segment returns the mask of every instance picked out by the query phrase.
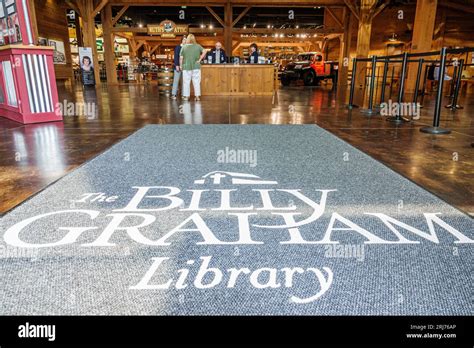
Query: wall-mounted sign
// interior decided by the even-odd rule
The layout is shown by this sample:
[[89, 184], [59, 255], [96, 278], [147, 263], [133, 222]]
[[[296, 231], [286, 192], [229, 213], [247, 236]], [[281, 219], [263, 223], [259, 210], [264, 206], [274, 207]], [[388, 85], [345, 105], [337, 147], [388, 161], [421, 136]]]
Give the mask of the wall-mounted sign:
[[153, 35], [159, 35], [163, 38], [174, 38], [178, 35], [183, 35], [188, 33], [188, 25], [175, 24], [174, 22], [169, 20], [166, 20], [157, 25], [148, 25], [148, 34]]
[[53, 60], [54, 64], [65, 64], [67, 63], [64, 43], [63, 41], [53, 40], [49, 39], [51, 40], [48, 40], [48, 45], [54, 48], [54, 53]]

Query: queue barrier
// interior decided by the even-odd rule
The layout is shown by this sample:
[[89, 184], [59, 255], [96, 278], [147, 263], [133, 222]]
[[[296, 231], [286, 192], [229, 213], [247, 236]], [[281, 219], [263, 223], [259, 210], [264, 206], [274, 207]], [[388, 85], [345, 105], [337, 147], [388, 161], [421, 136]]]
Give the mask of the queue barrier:
[[[465, 64], [464, 59], [448, 61], [447, 54], [458, 54], [474, 52], [474, 48], [463, 48], [449, 49], [444, 47], [439, 51], [435, 51], [415, 53], [406, 53], [388, 56], [373, 56], [370, 58], [352, 58], [352, 74], [350, 88], [348, 108], [352, 109], [360, 107], [354, 103], [354, 95], [356, 75], [358, 62], [366, 62], [372, 65], [366, 69], [370, 71], [369, 92], [368, 108], [360, 111], [369, 117], [380, 112], [374, 104], [374, 99], [376, 95], [375, 86], [377, 63], [383, 63], [382, 87], [380, 99], [380, 104], [384, 103], [386, 92], [385, 94], [390, 63], [401, 63], [400, 76], [398, 88], [397, 102], [401, 104], [404, 99], [407, 68], [409, 63], [418, 63], [413, 99], [413, 103], [417, 103], [419, 98], [419, 93], [424, 63], [440, 64], [437, 82], [438, 85], [432, 126], [419, 128], [421, 132], [432, 134], [450, 134], [451, 130], [440, 127], [440, 121], [441, 107], [443, 95], [444, 79], [447, 66], [454, 66], [453, 78], [451, 84], [449, 97], [451, 101], [446, 107], [453, 111], [464, 108], [458, 104], [459, 91], [461, 86], [462, 73], [463, 67], [470, 66], [474, 64]], [[403, 117], [399, 113], [391, 117], [386, 120], [399, 124], [412, 121]], [[426, 67], [423, 79], [421, 98], [421, 105], [423, 102], [426, 88], [426, 84], [428, 72], [428, 67]], [[392, 94], [392, 87], [396, 68], [392, 67], [390, 82], [390, 98]], [[425, 57], [439, 56], [439, 59], [435, 60], [425, 59]]]

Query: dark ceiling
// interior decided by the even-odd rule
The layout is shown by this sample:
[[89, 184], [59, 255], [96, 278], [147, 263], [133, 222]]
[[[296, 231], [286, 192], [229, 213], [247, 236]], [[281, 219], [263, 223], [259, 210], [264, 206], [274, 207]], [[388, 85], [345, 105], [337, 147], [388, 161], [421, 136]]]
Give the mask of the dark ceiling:
[[[166, 19], [171, 20], [179, 24], [187, 24], [193, 27], [208, 26], [221, 27], [217, 21], [205, 7], [163, 7], [131, 6], [121, 18], [117, 25], [125, 25], [137, 28], [140, 24], [144, 26], [148, 24], [157, 24]], [[249, 28], [253, 27], [260, 28], [267, 28], [272, 26], [276, 29], [281, 28], [293, 28], [297, 26], [300, 28], [315, 28], [323, 24], [324, 13], [324, 9], [319, 7], [299, 8], [262, 8], [254, 7], [238, 22], [237, 27], [241, 28], [245, 25]], [[223, 19], [224, 17], [224, 7], [213, 7], [212, 9]], [[244, 7], [234, 7], [234, 20], [244, 9]], [[120, 7], [113, 7], [113, 15], [119, 12]], [[289, 18], [290, 15], [289, 10], [293, 11], [294, 18]], [[100, 14], [96, 18], [96, 22], [100, 24]], [[184, 11], [184, 19], [180, 18], [181, 11]]]

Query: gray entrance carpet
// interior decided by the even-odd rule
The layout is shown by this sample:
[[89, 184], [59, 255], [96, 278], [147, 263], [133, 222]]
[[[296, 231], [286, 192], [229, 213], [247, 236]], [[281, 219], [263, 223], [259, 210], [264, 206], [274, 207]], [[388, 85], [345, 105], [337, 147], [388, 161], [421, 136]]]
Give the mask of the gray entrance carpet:
[[317, 126], [147, 126], [71, 173], [0, 219], [0, 315], [96, 314], [127, 315], [223, 314], [302, 315], [473, 315], [474, 220]]

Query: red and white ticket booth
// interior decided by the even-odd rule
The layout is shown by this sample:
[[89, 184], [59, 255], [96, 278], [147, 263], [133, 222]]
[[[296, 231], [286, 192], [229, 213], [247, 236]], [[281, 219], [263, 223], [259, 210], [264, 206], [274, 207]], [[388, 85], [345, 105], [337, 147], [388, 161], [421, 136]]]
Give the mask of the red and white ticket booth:
[[52, 47], [34, 46], [36, 40], [31, 26], [28, 0], [0, 0], [0, 25], [2, 32], [0, 36], [0, 116], [25, 124], [55, 121], [62, 121], [62, 116], [58, 110], [58, 97], [53, 59], [54, 52]]

